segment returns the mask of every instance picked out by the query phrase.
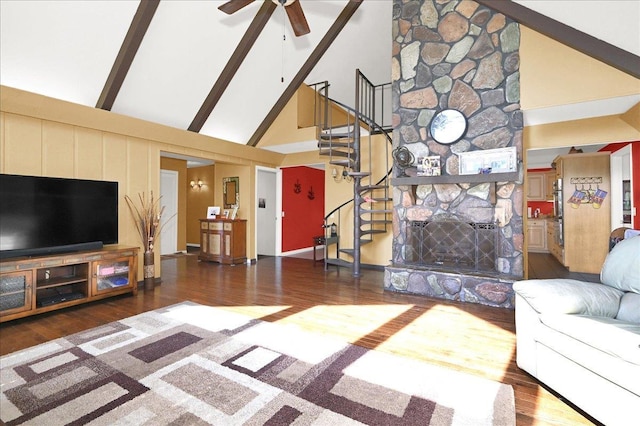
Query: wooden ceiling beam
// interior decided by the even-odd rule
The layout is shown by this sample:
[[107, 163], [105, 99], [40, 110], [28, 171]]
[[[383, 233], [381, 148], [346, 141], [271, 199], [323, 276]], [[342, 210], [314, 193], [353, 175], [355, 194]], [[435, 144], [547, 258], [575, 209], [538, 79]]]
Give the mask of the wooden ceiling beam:
[[113, 105], [138, 50], [159, 4], [160, 0], [142, 0], [139, 5], [110, 72], [96, 105], [96, 108], [102, 109], [110, 111]]
[[325, 53], [359, 7], [363, 0], [350, 0], [335, 21], [326, 34], [294, 77], [288, 86], [262, 122], [247, 143], [250, 146], [256, 146], [261, 139], [295, 93], [315, 66]]
[[223, 70], [188, 128], [189, 131], [198, 132], [200, 131], [244, 60], [248, 53], [267, 23], [277, 6], [276, 4], [270, 1], [264, 1], [262, 5]]
[[510, 0], [475, 0], [479, 3], [507, 16], [525, 26], [550, 38], [613, 67], [636, 78], [640, 78], [640, 57], [632, 53], [596, 38], [590, 35], [523, 6]]

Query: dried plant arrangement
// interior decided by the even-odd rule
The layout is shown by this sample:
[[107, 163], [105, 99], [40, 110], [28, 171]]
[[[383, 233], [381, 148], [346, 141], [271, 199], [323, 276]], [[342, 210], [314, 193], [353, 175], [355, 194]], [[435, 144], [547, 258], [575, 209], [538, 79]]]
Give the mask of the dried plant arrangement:
[[155, 199], [152, 190], [148, 198], [142, 193], [138, 193], [139, 201], [139, 205], [136, 205], [129, 196], [125, 195], [125, 199], [132, 215], [145, 252], [153, 252], [156, 239], [158, 238], [162, 229], [167, 222], [161, 223], [162, 216], [164, 212], [164, 206], [160, 205], [161, 196]]

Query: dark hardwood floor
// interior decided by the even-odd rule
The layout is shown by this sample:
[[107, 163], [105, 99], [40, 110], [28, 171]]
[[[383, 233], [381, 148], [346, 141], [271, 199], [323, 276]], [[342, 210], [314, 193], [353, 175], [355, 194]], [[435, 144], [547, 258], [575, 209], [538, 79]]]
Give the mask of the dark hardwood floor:
[[[446, 301], [382, 291], [383, 271], [364, 269], [361, 277], [356, 280], [347, 269], [324, 271], [322, 264], [298, 257], [263, 257], [254, 265], [228, 266], [198, 261], [194, 254], [162, 258], [162, 283], [153, 291], [140, 290], [137, 296], [123, 296], [0, 324], [0, 354], [6, 354], [63, 336], [143, 312], [187, 300], [209, 305], [221, 306], [265, 320], [294, 324], [309, 331], [334, 336], [362, 346], [428, 362], [512, 385], [515, 390], [517, 425], [577, 425], [592, 424], [589, 420], [539, 384], [536, 380], [518, 368], [515, 362], [515, 335], [514, 314], [512, 310]], [[535, 274], [546, 272], [548, 268], [540, 267], [546, 259], [536, 256], [531, 260]]]
[[556, 260], [554, 256], [548, 253], [528, 253], [529, 279], [566, 278], [584, 281], [593, 282], [599, 282], [599, 274], [592, 274], [573, 272], [568, 271], [561, 263]]

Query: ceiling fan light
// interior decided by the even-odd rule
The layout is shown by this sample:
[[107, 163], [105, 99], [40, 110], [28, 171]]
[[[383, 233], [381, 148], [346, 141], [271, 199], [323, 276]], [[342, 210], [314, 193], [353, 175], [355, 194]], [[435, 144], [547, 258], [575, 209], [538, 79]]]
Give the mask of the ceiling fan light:
[[277, 5], [281, 5], [281, 4], [286, 7], [293, 3], [293, 2], [297, 0], [271, 0]]

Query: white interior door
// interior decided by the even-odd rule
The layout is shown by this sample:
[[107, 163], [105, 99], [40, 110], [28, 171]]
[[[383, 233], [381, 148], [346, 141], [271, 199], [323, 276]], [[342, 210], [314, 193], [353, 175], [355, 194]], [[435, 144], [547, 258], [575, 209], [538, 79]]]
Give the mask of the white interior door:
[[258, 168], [256, 175], [256, 191], [257, 197], [256, 204], [257, 208], [256, 219], [256, 223], [257, 255], [263, 255], [276, 256], [276, 246], [277, 224], [278, 219], [277, 210], [277, 183], [276, 179], [277, 173], [276, 169]]
[[[622, 184], [623, 180], [630, 180], [630, 184], [633, 185], [632, 173], [631, 144], [630, 144], [611, 154], [611, 192], [610, 196], [611, 208], [611, 226], [612, 230], [623, 226], [628, 227], [632, 227], [633, 219], [633, 212], [630, 221], [624, 221], [623, 204], [623, 193]], [[631, 186], [631, 193], [633, 193], [633, 189]]]
[[161, 235], [161, 255], [177, 253], [177, 234], [178, 230], [177, 225], [178, 197], [178, 172], [171, 170], [161, 170], [161, 179], [160, 186], [162, 198], [160, 204], [164, 209], [162, 222], [164, 223]]

